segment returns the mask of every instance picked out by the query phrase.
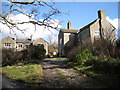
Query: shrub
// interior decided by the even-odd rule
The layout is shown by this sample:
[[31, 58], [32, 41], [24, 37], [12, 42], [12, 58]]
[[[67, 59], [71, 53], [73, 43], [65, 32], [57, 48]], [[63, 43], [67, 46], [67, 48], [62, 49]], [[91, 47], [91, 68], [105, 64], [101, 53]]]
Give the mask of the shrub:
[[92, 68], [90, 68], [96, 72], [101, 73], [117, 73], [117, 75], [120, 71], [119, 70], [120, 61], [118, 57], [118, 59], [113, 58], [109, 58], [97, 56], [93, 56], [92, 52], [87, 49], [83, 49], [82, 51], [79, 51], [74, 54], [74, 59], [72, 61], [78, 64], [75, 64], [79, 67], [85, 67], [92, 66]]
[[97, 56], [109, 58], [120, 58], [120, 48], [117, 46], [113, 45], [110, 41], [102, 39], [102, 40], [97, 41], [93, 42], [95, 43], [87, 42], [78, 46], [76, 46], [70, 51], [69, 52], [67, 55], [68, 58], [72, 60], [73, 58], [74, 60], [74, 54], [75, 56], [76, 52], [82, 51], [82, 50], [87, 48], [94, 56]]
[[119, 67], [120, 61], [117, 59], [111, 58], [97, 57], [92, 57], [88, 62], [87, 60], [87, 65], [93, 65], [93, 70], [94, 70], [98, 72], [107, 73], [119, 73]]
[[39, 44], [40, 45], [34, 46], [35, 45], [30, 45], [29, 48], [26, 49], [22, 51], [15, 51], [12, 49], [3, 49], [2, 52], [2, 60], [3, 58], [2, 62], [3, 60], [2, 64], [3, 66], [15, 64], [20, 63], [18, 62], [32, 63], [36, 62], [36, 59], [39, 60], [39, 61], [44, 59], [45, 58], [45, 54], [46, 52], [44, 48], [44, 46]]
[[85, 50], [80, 51], [75, 54], [75, 60], [80, 64], [84, 64], [92, 55], [92, 53], [87, 49], [83, 49]]
[[43, 45], [39, 44], [37, 46], [33, 45], [30, 45], [27, 49], [22, 51], [24, 55], [23, 56], [24, 58], [31, 59], [41, 59], [45, 58], [45, 54], [46, 52]]
[[20, 52], [14, 52], [14, 50], [12, 49], [2, 49], [2, 64], [3, 66], [8, 65], [15, 64], [16, 63], [20, 60], [22, 60], [22, 53]]

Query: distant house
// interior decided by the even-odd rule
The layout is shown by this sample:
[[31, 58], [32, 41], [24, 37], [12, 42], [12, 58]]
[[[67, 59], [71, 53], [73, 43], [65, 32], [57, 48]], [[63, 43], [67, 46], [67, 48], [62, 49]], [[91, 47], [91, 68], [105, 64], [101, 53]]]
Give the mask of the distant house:
[[46, 56], [48, 53], [48, 47], [49, 43], [41, 38], [36, 39], [38, 40], [33, 40], [32, 37], [32, 35], [30, 39], [27, 39], [17, 38], [16, 33], [14, 37], [15, 38], [12, 38], [8, 36], [2, 39], [2, 48], [10, 49], [9, 48], [16, 50], [14, 51], [20, 51], [27, 48], [30, 44], [36, 45], [39, 44], [43, 44], [46, 51]]
[[72, 47], [76, 45], [80, 45], [86, 41], [89, 40], [92, 42], [93, 42], [102, 38], [111, 40], [114, 44], [114, 41], [116, 41], [116, 28], [106, 20], [106, 18], [105, 11], [103, 10], [99, 10], [98, 13], [98, 19], [95, 20], [89, 24], [78, 30], [75, 30], [71, 28], [71, 23], [69, 20], [68, 24], [68, 28], [66, 29], [60, 29], [59, 35], [58, 38], [58, 51], [60, 56], [64, 56], [66, 55], [65, 50], [65, 46], [68, 46], [72, 48]]

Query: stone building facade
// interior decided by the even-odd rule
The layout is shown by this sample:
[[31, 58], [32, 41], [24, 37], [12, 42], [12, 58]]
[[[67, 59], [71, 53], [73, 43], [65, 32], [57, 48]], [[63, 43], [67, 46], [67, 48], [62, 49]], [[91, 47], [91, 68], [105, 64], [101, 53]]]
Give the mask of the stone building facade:
[[2, 48], [10, 49], [14, 49], [16, 51], [20, 51], [27, 48], [30, 44], [36, 45], [39, 44], [43, 44], [46, 51], [46, 56], [48, 53], [48, 49], [49, 43], [41, 38], [36, 39], [38, 40], [33, 40], [32, 37], [32, 35], [30, 39], [27, 39], [17, 38], [16, 33], [14, 37], [15, 38], [12, 38], [8, 36], [2, 39]]
[[66, 29], [60, 29], [60, 31], [58, 37], [58, 51], [60, 56], [64, 56], [66, 55], [65, 50], [65, 48], [66, 46], [71, 47], [78, 45], [80, 45], [87, 41], [88, 40], [92, 42], [94, 42], [94, 41], [102, 38], [111, 40], [114, 43], [116, 40], [116, 28], [110, 23], [106, 20], [106, 18], [105, 11], [103, 10], [99, 10], [98, 13], [98, 18], [89, 24], [78, 30], [71, 29], [71, 23], [69, 20], [68, 24], [68, 28]]

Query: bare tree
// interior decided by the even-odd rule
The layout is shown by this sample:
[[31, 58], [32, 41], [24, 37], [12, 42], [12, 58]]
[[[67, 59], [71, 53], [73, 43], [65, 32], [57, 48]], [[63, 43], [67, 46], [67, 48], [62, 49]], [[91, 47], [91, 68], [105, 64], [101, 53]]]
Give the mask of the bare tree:
[[58, 45], [56, 39], [53, 39], [54, 37], [50, 35], [48, 37], [49, 41], [48, 39], [49, 43], [49, 55], [52, 56], [53, 55], [53, 51], [54, 52], [58, 53]]
[[[55, 8], [54, 7], [55, 2], [54, 4], [54, 2], [48, 3], [44, 1], [46, 0], [23, 0], [25, 1], [17, 0], [8, 0], [9, 4], [4, 7], [8, 7], [10, 9], [7, 11], [3, 8], [2, 7], [2, 12], [0, 14], [0, 23], [7, 25], [10, 29], [16, 28], [21, 31], [23, 32], [26, 30], [24, 30], [19, 27], [18, 26], [18, 25], [27, 23], [31, 23], [35, 25], [36, 28], [36, 25], [43, 26], [55, 29], [57, 29], [57, 25], [56, 27], [53, 27], [51, 24], [54, 22], [51, 22], [52, 16], [60, 14], [62, 14], [62, 12]], [[21, 21], [15, 21], [9, 18], [10, 13], [11, 14], [16, 14], [14, 13], [21, 14], [22, 14], [30, 18], [30, 20], [29, 21], [25, 21], [19, 22]], [[43, 20], [42, 21], [38, 20], [41, 19], [39, 8], [40, 9], [44, 7], [46, 7], [50, 9], [50, 11], [46, 13], [46, 12], [42, 14], [43, 18]], [[31, 9], [29, 13], [28, 11], [27, 13], [26, 8], [30, 8]], [[34, 13], [34, 17], [32, 16]]]

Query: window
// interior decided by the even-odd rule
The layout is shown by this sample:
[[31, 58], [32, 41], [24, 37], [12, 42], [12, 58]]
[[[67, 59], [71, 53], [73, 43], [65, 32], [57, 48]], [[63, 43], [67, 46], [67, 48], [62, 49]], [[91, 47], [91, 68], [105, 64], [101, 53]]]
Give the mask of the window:
[[60, 39], [60, 46], [62, 43], [62, 39]]
[[11, 43], [6, 43], [4, 44], [6, 47], [10, 47], [11, 45]]
[[19, 45], [20, 48], [22, 48], [22, 45]]
[[95, 39], [96, 38], [100, 38], [100, 34], [99, 31], [98, 31], [94, 32]]

